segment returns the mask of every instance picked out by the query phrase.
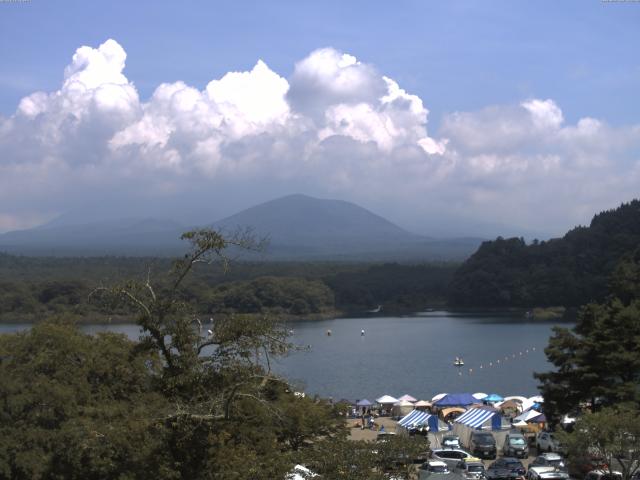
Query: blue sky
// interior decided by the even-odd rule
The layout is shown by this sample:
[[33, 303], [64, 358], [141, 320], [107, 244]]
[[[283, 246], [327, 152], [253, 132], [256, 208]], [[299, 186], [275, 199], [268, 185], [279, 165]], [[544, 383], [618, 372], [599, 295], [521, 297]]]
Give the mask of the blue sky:
[[[296, 64], [325, 46], [371, 67], [379, 78], [389, 77], [410, 95], [418, 96], [430, 114], [422, 123], [431, 138], [448, 142], [447, 153], [428, 151], [421, 166], [437, 163], [440, 169], [420, 170], [425, 182], [416, 184], [414, 167], [398, 168], [395, 188], [403, 190], [406, 180], [414, 194], [372, 196], [369, 192], [381, 180], [372, 174], [359, 183], [352, 178], [354, 171], [382, 168], [372, 158], [388, 158], [388, 165], [397, 165], [400, 146], [413, 145], [418, 137], [399, 141], [377, 153], [362, 153], [363, 135], [333, 129], [326, 139], [326, 126], [317, 126], [317, 132], [332, 149], [342, 136], [358, 141], [330, 152], [332, 160], [357, 147], [362, 162], [341, 173], [346, 161], [329, 165], [345, 185], [336, 188], [336, 179], [310, 180], [311, 174], [282, 175], [262, 181], [208, 172], [210, 185], [235, 185], [235, 200], [225, 202], [227, 211], [295, 191], [354, 200], [412, 229], [448, 233], [493, 233], [491, 224], [514, 226], [515, 230], [556, 234], [576, 223], [587, 221], [596, 210], [613, 206], [635, 194], [634, 186], [615, 184], [622, 178], [635, 178], [638, 159], [640, 60], [640, 3], [595, 1], [415, 1], [393, 2], [349, 1], [234, 1], [200, 2], [114, 1], [108, 3], [34, 0], [21, 3], [0, 3], [0, 121], [15, 117], [21, 99], [39, 90], [50, 94], [61, 89], [73, 53], [84, 44], [95, 49], [112, 38], [126, 51], [125, 79], [137, 90], [141, 113], [159, 84], [181, 82], [200, 91], [230, 71], [251, 71], [259, 58], [282, 79], [295, 77]], [[43, 192], [36, 200], [11, 197], [11, 205], [0, 212], [0, 230], [41, 222], [74, 209], [86, 190], [71, 191], [49, 171], [26, 188]], [[522, 104], [535, 99], [551, 101], [561, 112], [562, 121], [554, 135], [562, 140], [539, 151], [540, 137], [524, 139], [521, 129], [505, 147], [504, 137], [514, 134], [502, 127], [529, 120], [521, 116]], [[174, 203], [177, 198], [215, 202], [217, 198], [206, 193], [186, 195], [184, 185], [173, 184], [154, 169], [145, 175], [150, 187], [164, 188], [161, 203]], [[578, 145], [569, 145], [567, 138], [584, 118], [596, 119], [606, 140], [598, 137], [597, 159], [584, 157], [589, 149], [583, 130]], [[479, 123], [503, 128], [501, 140], [482, 146], [469, 137], [470, 127]], [[44, 144], [38, 158], [23, 156], [5, 168], [17, 176], [17, 164], [35, 167], [47, 150]], [[50, 155], [69, 167], [72, 178], [78, 162], [58, 150]], [[13, 135], [0, 140], [0, 153], [14, 157]], [[477, 232], [447, 225], [447, 219], [477, 223]], [[443, 211], [452, 190], [461, 201], [452, 211]], [[545, 157], [544, 171], [529, 172], [536, 159]], [[223, 147], [236, 152], [238, 139], [224, 138]], [[520, 197], [511, 210], [504, 208], [505, 199]], [[227, 213], [218, 200], [213, 216]], [[482, 177], [466, 173], [481, 164]], [[549, 211], [549, 221], [540, 221], [537, 212]], [[589, 184], [604, 178], [608, 189]], [[286, 140], [290, 145], [303, 137], [298, 133]], [[581, 188], [567, 189], [570, 181], [580, 181]], [[88, 182], [86, 168], [76, 182]], [[433, 206], [415, 210], [418, 201]], [[428, 190], [434, 198], [415, 196]], [[514, 167], [518, 155], [527, 161]], [[517, 170], [526, 178], [511, 178]], [[251, 130], [251, 139], [264, 131]], [[270, 186], [256, 190], [256, 182]], [[556, 195], [558, 199], [553, 206], [548, 199]], [[180, 150], [182, 167], [187, 156]]]

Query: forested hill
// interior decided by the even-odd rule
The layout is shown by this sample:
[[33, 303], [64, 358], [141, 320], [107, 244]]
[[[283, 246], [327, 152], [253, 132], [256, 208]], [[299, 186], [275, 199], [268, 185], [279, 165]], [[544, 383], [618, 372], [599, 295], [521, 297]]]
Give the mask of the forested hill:
[[525, 307], [562, 305], [567, 307], [578, 306], [593, 300], [601, 300], [607, 293], [609, 275], [623, 255], [631, 252], [640, 245], [640, 200], [634, 200], [617, 208], [595, 215], [588, 227], [576, 227], [561, 238], [527, 244], [520, 238], [504, 239], [500, 237], [494, 241], [484, 242], [480, 247], [456, 272], [449, 291], [449, 303], [454, 306], [501, 307]]

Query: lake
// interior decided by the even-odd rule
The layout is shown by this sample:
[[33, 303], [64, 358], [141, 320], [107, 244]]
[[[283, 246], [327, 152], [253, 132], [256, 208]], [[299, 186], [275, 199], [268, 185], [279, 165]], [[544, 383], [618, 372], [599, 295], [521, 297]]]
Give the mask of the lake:
[[[297, 321], [287, 323], [293, 331], [292, 339], [295, 344], [309, 347], [277, 361], [273, 367], [301, 390], [326, 397], [373, 400], [387, 393], [397, 397], [407, 393], [422, 399], [429, 399], [437, 393], [479, 392], [531, 396], [537, 393], [537, 382], [533, 377], [533, 371], [545, 371], [550, 369], [543, 351], [548, 342], [553, 323], [527, 321], [517, 314], [459, 313], [444, 311], [430, 311], [407, 316], [368, 316], [360, 318], [344, 318], [316, 321]], [[82, 328], [89, 333], [106, 330], [121, 332], [136, 340], [140, 336], [137, 325], [89, 325]], [[9, 332], [29, 328], [24, 324], [0, 325], [0, 332]], [[462, 368], [453, 366], [455, 357], [463, 357], [465, 364]]]

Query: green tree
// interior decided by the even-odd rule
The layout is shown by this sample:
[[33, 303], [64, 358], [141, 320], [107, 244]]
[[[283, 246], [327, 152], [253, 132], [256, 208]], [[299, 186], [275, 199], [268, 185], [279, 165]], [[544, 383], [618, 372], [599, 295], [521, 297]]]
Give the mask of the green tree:
[[617, 469], [623, 474], [623, 480], [630, 480], [636, 472], [640, 471], [640, 410], [632, 408], [612, 408], [604, 408], [598, 412], [581, 416], [578, 420], [572, 433], [562, 433], [560, 437], [562, 442], [568, 447], [569, 458], [583, 456], [586, 451], [598, 458], [605, 459], [610, 473]]
[[162, 420], [170, 406], [162, 395], [155, 390], [154, 379], [159, 367], [158, 357], [153, 351], [141, 349], [122, 335], [103, 333], [93, 336], [82, 334], [71, 324], [46, 322], [21, 333], [0, 336], [0, 478], [17, 480], [58, 478], [83, 479], [167, 478], [163, 474], [172, 468], [166, 459], [156, 454], [164, 439]]
[[550, 362], [557, 367], [555, 371], [537, 374], [545, 400], [545, 410], [552, 423], [557, 422], [560, 415], [575, 411], [581, 405], [587, 405], [592, 409], [628, 403], [640, 407], [640, 299], [637, 295], [640, 276], [640, 256], [638, 252], [623, 259], [610, 283], [613, 289], [611, 296], [601, 304], [592, 303], [582, 308], [574, 329], [556, 328], [545, 351]]

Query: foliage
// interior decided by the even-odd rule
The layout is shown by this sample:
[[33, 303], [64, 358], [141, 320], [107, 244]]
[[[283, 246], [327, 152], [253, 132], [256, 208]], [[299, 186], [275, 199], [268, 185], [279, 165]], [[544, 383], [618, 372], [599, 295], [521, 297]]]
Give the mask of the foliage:
[[266, 317], [216, 315], [215, 321], [202, 324], [186, 295], [184, 284], [196, 265], [218, 262], [227, 267], [226, 249], [231, 245], [254, 249], [256, 245], [247, 237], [226, 238], [213, 231], [203, 230], [184, 234], [193, 247], [161, 281], [151, 277], [97, 290], [91, 297], [102, 300], [101, 305], [136, 311], [143, 334], [137, 343], [115, 334], [84, 335], [68, 324], [44, 323], [29, 331], [0, 337], [0, 479], [55, 478], [82, 479], [263, 479], [284, 478], [300, 451], [322, 439], [345, 438], [344, 421], [337, 410], [323, 403], [295, 397], [285, 382], [271, 371], [271, 358], [285, 353], [290, 347], [284, 327]]
[[556, 328], [545, 351], [550, 362], [556, 367], [555, 371], [536, 374], [542, 385], [542, 393], [545, 399], [545, 412], [554, 423], [560, 415], [575, 411], [581, 403], [595, 410], [601, 407], [627, 403], [640, 407], [640, 298], [638, 294], [640, 282], [640, 249], [633, 254], [625, 257], [617, 268], [611, 282], [613, 290], [609, 298], [600, 304], [590, 303], [581, 310], [577, 323], [573, 329]]
[[[246, 262], [235, 260], [231, 269], [213, 269], [202, 263], [196, 263], [182, 283], [182, 300], [198, 312], [218, 312], [315, 317], [333, 314], [337, 311], [363, 311], [382, 303], [385, 311], [415, 311], [429, 305], [442, 304], [446, 296], [446, 289], [457, 266], [453, 264], [424, 264], [420, 265], [349, 263]], [[37, 322], [49, 316], [65, 314], [79, 322], [133, 321], [136, 311], [124, 304], [112, 304], [105, 311], [97, 302], [87, 302], [88, 294], [100, 285], [117, 283], [132, 278], [144, 283], [147, 272], [151, 272], [157, 290], [170, 289], [169, 277], [157, 274], [171, 270], [172, 265], [167, 259], [146, 257], [92, 257], [84, 258], [18, 257], [0, 253], [0, 322]]]
[[493, 242], [485, 242], [456, 272], [449, 291], [449, 303], [459, 306], [494, 307], [500, 306], [509, 307], [556, 306], [575, 307], [593, 301], [602, 301], [606, 295], [608, 279], [622, 256], [631, 252], [640, 244], [640, 200], [634, 200], [613, 210], [595, 215], [589, 227], [578, 227], [570, 231], [562, 238], [541, 242], [535, 241], [528, 246], [522, 238], [504, 239], [500, 237]]
[[621, 471], [623, 480], [630, 480], [633, 475], [640, 470], [640, 410], [631, 408], [605, 408], [598, 412], [580, 416], [572, 433], [559, 432], [559, 438], [567, 447], [570, 458], [579, 458], [587, 452], [597, 458], [605, 459], [610, 472], [617, 470]]
[[419, 458], [428, 452], [429, 444], [425, 437], [412, 437], [401, 435], [394, 435], [384, 441], [373, 443], [361, 441], [352, 441], [344, 439], [328, 439], [319, 441], [314, 447], [306, 452], [305, 462], [318, 477], [323, 480], [342, 480], [347, 478], [351, 480], [383, 480], [392, 475], [402, 478], [411, 478], [415, 471], [414, 459]]
[[156, 391], [154, 384], [159, 365], [155, 352], [141, 349], [121, 335], [103, 332], [94, 337], [82, 334], [70, 324], [43, 323], [25, 332], [0, 337], [0, 479], [29, 479], [52, 478], [81, 479], [162, 478], [163, 472], [171, 466], [155, 453], [163, 441], [162, 420], [169, 406], [166, 399]]
[[208, 311], [227, 311], [243, 313], [269, 313], [301, 315], [333, 311], [335, 306], [333, 293], [321, 280], [307, 280], [299, 278], [281, 277], [260, 277], [249, 282], [238, 282], [230, 284], [223, 284], [214, 289]]

